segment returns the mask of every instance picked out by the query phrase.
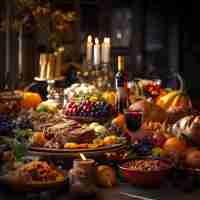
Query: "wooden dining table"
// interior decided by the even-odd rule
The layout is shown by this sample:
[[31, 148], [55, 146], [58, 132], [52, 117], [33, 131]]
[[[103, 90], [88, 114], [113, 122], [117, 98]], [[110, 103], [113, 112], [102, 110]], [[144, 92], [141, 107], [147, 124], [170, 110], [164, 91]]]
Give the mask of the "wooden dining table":
[[[143, 188], [137, 187], [130, 185], [127, 183], [123, 183], [111, 188], [97, 188], [97, 192], [95, 197], [94, 197], [90, 199], [103, 200], [199, 200], [200, 198], [200, 188], [193, 191], [184, 191], [181, 189], [176, 187], [169, 184], [164, 185], [159, 188]], [[50, 191], [48, 192], [46, 191], [38, 193], [15, 193], [5, 189], [1, 187], [0, 192], [0, 200], [70, 200], [71, 198], [68, 192], [67, 193], [67, 188], [62, 190], [63, 191]], [[86, 199], [89, 200], [89, 198]]]

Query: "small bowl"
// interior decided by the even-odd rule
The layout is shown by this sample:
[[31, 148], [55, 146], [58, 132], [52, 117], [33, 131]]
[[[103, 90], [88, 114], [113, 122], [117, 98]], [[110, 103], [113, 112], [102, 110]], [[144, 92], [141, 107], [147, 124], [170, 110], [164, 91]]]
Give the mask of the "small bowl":
[[170, 172], [173, 167], [173, 165], [171, 161], [165, 160], [146, 158], [148, 159], [137, 159], [140, 160], [160, 160], [161, 162], [165, 162], [168, 166], [167, 168], [158, 170], [142, 171], [138, 169], [132, 169], [128, 167], [129, 163], [133, 161], [137, 161], [138, 160], [134, 160], [126, 162], [120, 165], [119, 167], [121, 170], [122, 174], [125, 179], [126, 180], [133, 185], [138, 186], [152, 187], [156, 187], [160, 186], [162, 182], [167, 176]]

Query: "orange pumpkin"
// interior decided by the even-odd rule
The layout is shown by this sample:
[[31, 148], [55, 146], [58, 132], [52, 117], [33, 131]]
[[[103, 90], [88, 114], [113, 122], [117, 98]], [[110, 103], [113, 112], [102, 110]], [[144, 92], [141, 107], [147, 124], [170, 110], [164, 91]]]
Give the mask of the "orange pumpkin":
[[38, 93], [28, 92], [24, 92], [23, 95], [23, 97], [21, 101], [21, 104], [23, 108], [28, 108], [26, 109], [34, 108], [34, 109], [42, 102], [42, 98], [41, 97]]
[[171, 91], [164, 95], [160, 95], [156, 100], [156, 104], [167, 111], [168, 112], [176, 112], [184, 110], [188, 110], [187, 109], [192, 107], [191, 101], [189, 97], [185, 91], [184, 90], [184, 83], [182, 77], [178, 74], [177, 73], [177, 77], [180, 82], [180, 89], [174, 90]]
[[187, 149], [188, 148], [186, 142], [183, 140], [179, 139], [175, 137], [170, 137], [172, 138], [167, 139], [164, 144], [163, 147], [164, 150], [169, 154], [175, 156], [183, 156]]

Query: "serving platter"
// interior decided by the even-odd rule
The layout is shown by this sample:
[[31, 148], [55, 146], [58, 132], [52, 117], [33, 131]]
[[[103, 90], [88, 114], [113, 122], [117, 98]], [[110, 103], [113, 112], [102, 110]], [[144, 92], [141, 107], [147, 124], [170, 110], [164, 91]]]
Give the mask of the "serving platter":
[[68, 157], [79, 156], [80, 153], [84, 153], [86, 155], [96, 155], [103, 154], [109, 152], [113, 152], [126, 148], [127, 144], [126, 142], [122, 142], [122, 143], [110, 145], [108, 145], [96, 148], [85, 148], [67, 149], [56, 149], [52, 148], [36, 147], [29, 147], [29, 148], [28, 152], [33, 155], [46, 156], [61, 156]]
[[103, 122], [101, 123], [111, 120], [113, 117], [113, 115], [105, 117], [101, 117], [97, 118], [93, 117], [77, 116], [72, 116], [66, 115], [65, 118], [68, 119], [75, 120], [81, 122], [89, 123], [94, 122]]
[[[20, 177], [7, 175], [5, 175], [0, 177], [0, 182], [5, 185], [9, 187], [12, 190], [16, 192], [34, 192], [55, 189], [60, 188], [66, 184], [67, 184], [67, 179], [65, 178], [61, 178], [55, 181], [38, 182], [34, 181], [34, 182], [23, 181]], [[19, 183], [20, 181], [20, 185]]]

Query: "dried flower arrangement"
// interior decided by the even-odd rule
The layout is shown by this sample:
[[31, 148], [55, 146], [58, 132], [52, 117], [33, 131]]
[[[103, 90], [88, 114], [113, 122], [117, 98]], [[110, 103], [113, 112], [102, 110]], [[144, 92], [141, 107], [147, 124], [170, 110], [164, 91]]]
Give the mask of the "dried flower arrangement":
[[[67, 32], [71, 31], [71, 24], [77, 20], [78, 18], [75, 11], [65, 11], [60, 8], [53, 7], [53, 1], [49, 0], [15, 0], [15, 5], [16, 9], [12, 21], [12, 28], [18, 32], [23, 29], [23, 33], [32, 33], [38, 30], [44, 30], [49, 32], [48, 37], [48, 45], [47, 49], [55, 49], [63, 44], [64, 38]], [[6, 24], [6, 20], [2, 19], [1, 21], [0, 28], [1, 31], [5, 30]]]

